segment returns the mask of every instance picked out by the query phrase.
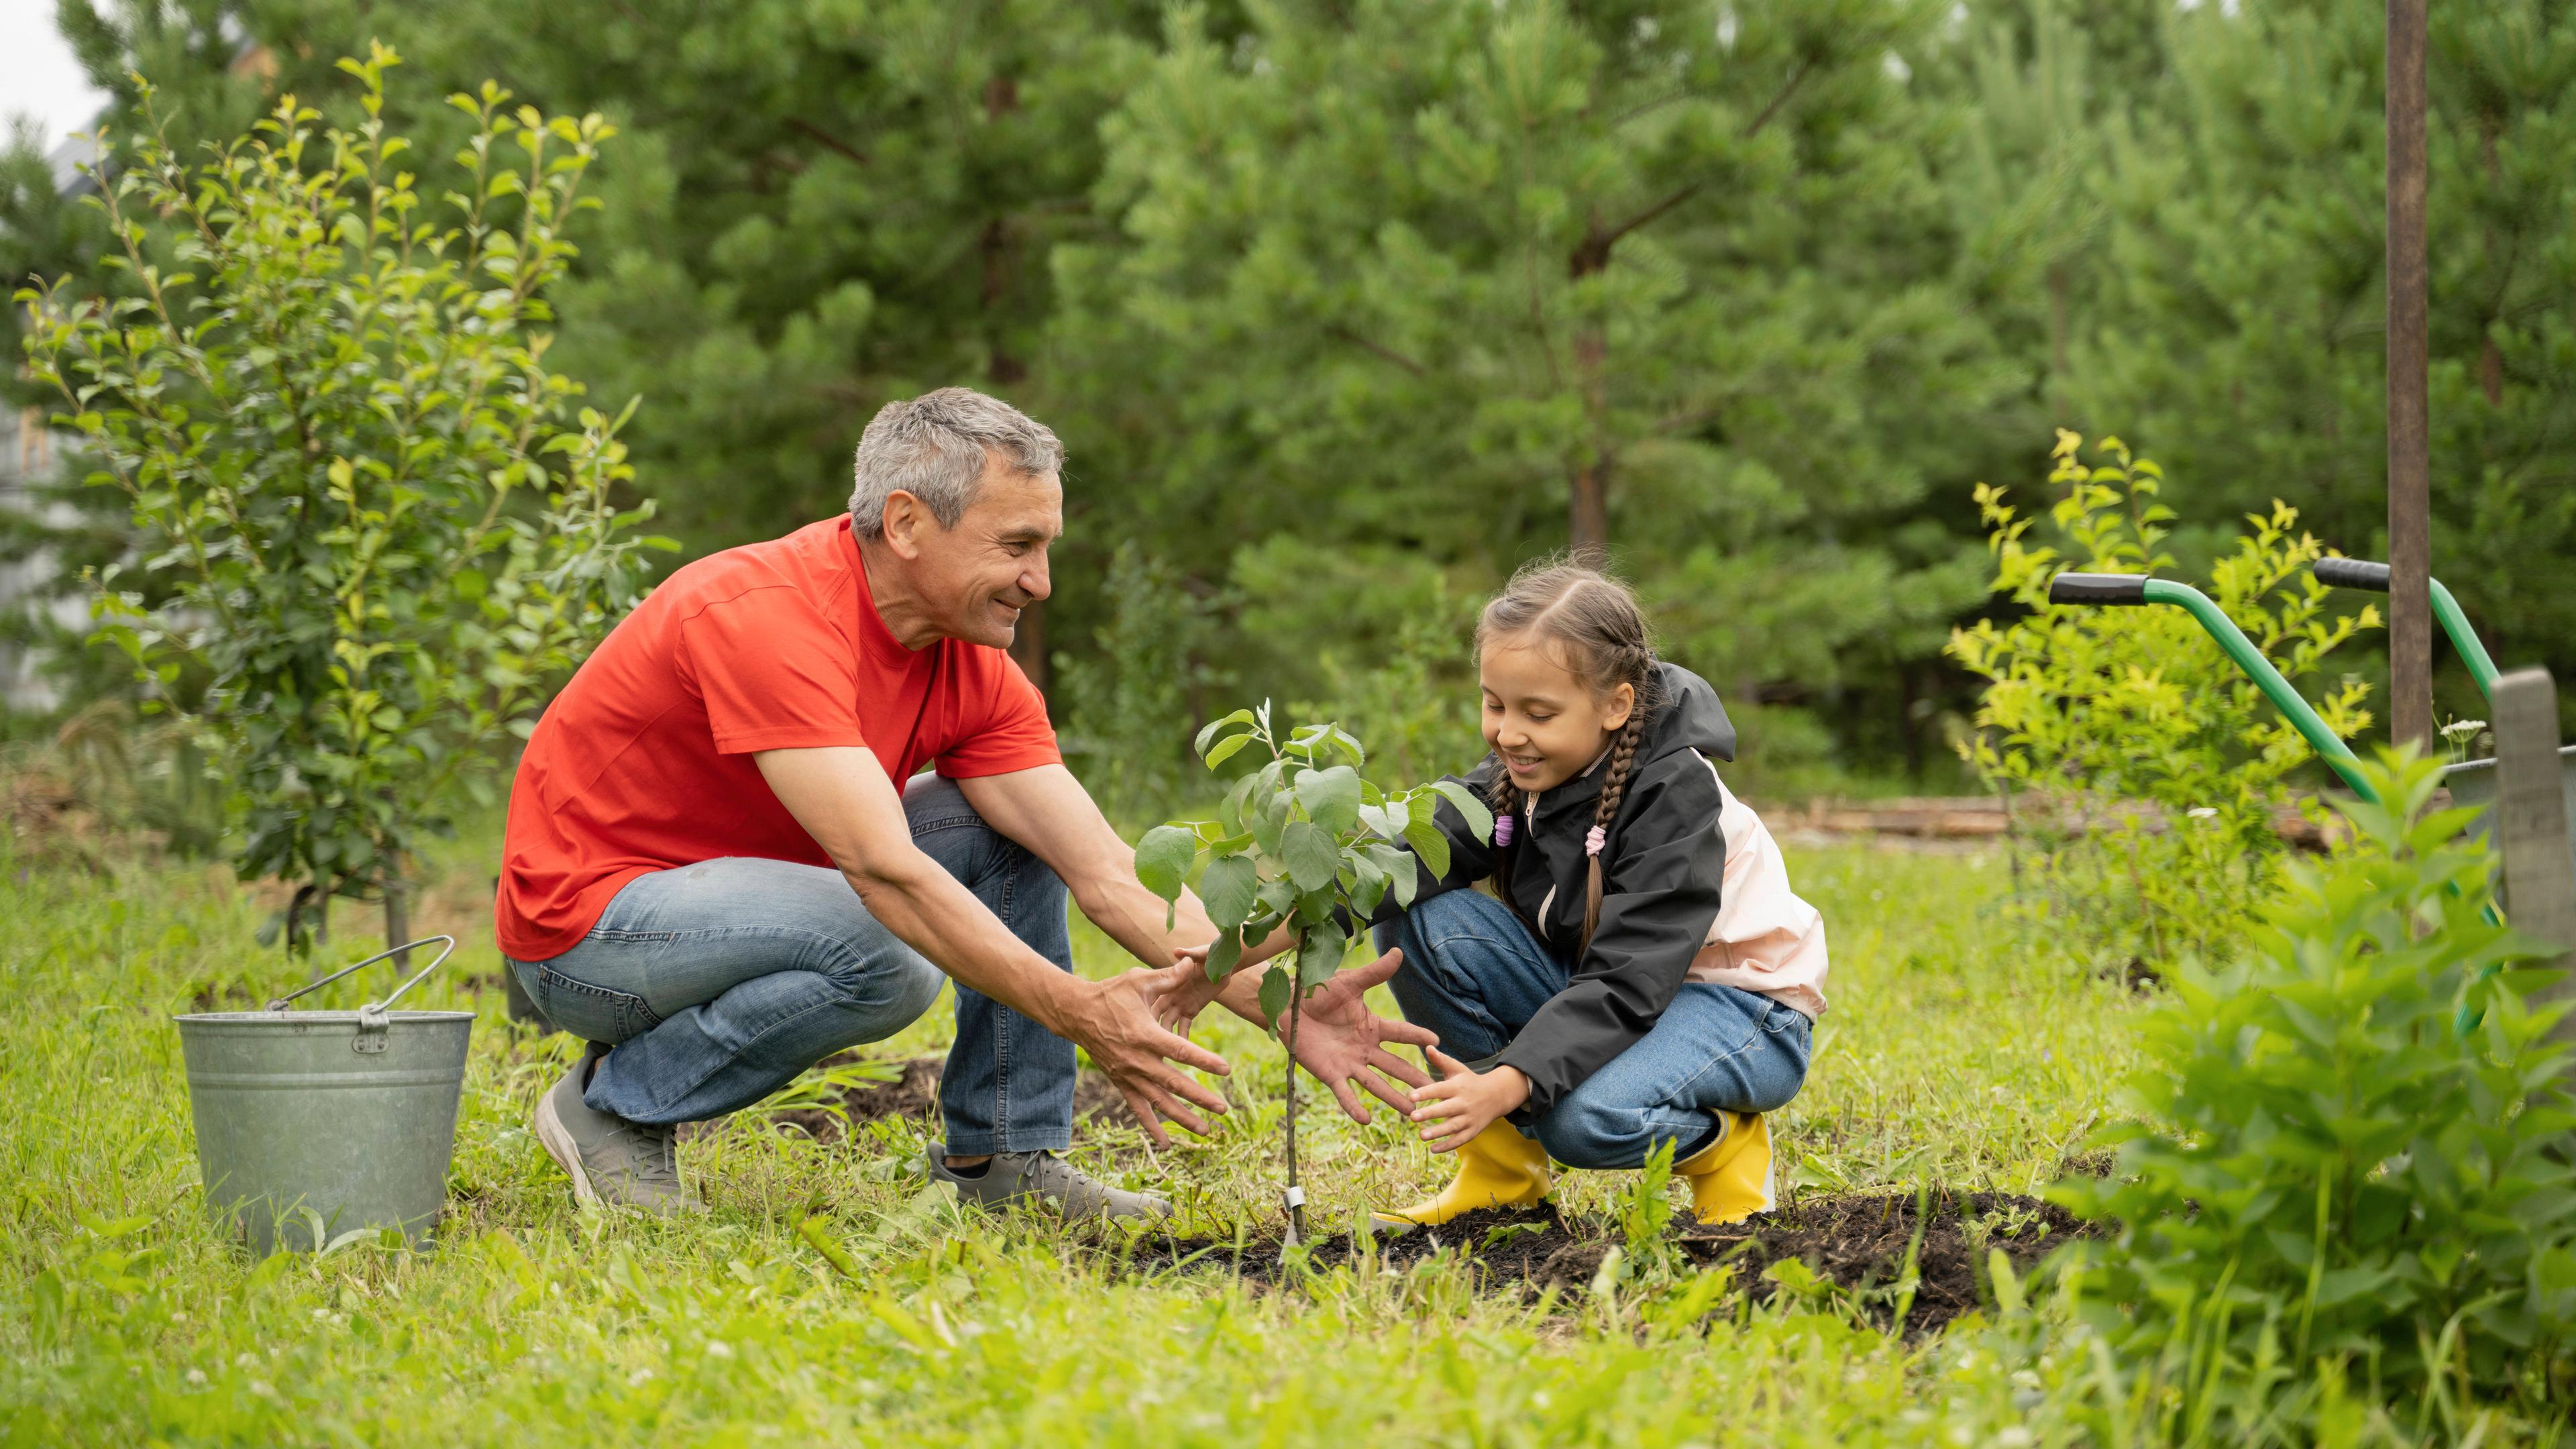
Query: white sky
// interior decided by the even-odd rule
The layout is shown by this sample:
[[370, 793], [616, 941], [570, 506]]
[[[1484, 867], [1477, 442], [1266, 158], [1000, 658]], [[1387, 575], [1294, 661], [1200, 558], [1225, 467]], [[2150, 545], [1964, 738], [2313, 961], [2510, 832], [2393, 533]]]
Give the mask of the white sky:
[[31, 117], [40, 129], [43, 149], [50, 150], [74, 130], [87, 130], [107, 98], [90, 83], [54, 25], [55, 0], [0, 0], [0, 124]]

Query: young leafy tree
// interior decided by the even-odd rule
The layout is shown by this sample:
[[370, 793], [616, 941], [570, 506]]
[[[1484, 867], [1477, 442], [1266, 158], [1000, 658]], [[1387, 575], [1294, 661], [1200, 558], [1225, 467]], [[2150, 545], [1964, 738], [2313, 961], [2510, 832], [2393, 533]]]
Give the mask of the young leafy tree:
[[240, 801], [239, 874], [300, 883], [299, 899], [373, 893], [384, 902], [389, 937], [405, 938], [404, 865], [420, 833], [443, 829], [457, 789], [486, 801], [498, 746], [531, 728], [548, 694], [637, 593], [644, 540], [612, 495], [632, 478], [616, 419], [578, 405], [579, 385], [547, 368], [547, 290], [575, 253], [564, 229], [583, 205], [578, 185], [611, 127], [516, 108], [495, 84], [453, 102], [475, 125], [469, 144], [417, 190], [409, 146], [381, 117], [388, 49], [343, 64], [362, 84], [363, 121], [341, 130], [289, 95], [249, 133], [190, 166], [154, 131], [103, 164], [104, 207], [131, 294], [89, 298], [67, 284], [27, 291], [30, 370], [69, 406], [58, 418], [95, 466], [90, 482], [123, 493], [137, 546], [95, 577], [102, 636], [122, 650], [157, 709], [180, 716]]
[[1135, 851], [1138, 880], [1171, 903], [1191, 884], [1219, 931], [1205, 963], [1211, 981], [1235, 971], [1245, 953], [1284, 929], [1293, 935], [1294, 948], [1273, 959], [1261, 979], [1259, 1005], [1287, 1046], [1285, 1139], [1292, 1234], [1304, 1230], [1296, 1144], [1295, 1048], [1301, 1002], [1340, 970], [1355, 919], [1365, 919], [1389, 896], [1409, 907], [1419, 887], [1418, 869], [1443, 876], [1451, 863], [1448, 841], [1433, 821], [1443, 799], [1456, 809], [1479, 839], [1490, 839], [1494, 820], [1483, 801], [1452, 779], [1390, 792], [1362, 777], [1363, 744], [1336, 724], [1309, 724], [1280, 739], [1268, 703], [1214, 720], [1197, 734], [1194, 747], [1212, 771], [1257, 743], [1271, 758], [1234, 782], [1213, 820], [1166, 824], [1146, 833]]

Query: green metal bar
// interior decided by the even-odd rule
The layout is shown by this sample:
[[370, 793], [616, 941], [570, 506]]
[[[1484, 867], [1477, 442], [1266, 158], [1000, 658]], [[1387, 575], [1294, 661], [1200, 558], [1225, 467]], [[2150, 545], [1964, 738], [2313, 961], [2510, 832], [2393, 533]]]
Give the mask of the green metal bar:
[[2213, 601], [2194, 587], [2172, 581], [2149, 578], [2142, 583], [2143, 601], [2175, 605], [2190, 613], [2226, 654], [2248, 676], [2320, 756], [2359, 795], [2375, 804], [2382, 802], [2358, 768], [2358, 760], [2346, 743], [2333, 733], [2299, 693]]
[[[2483, 694], [2492, 703], [2498, 670], [2453, 596], [2437, 578], [2428, 580], [2433, 615]], [[2315, 577], [2326, 586], [2385, 594], [2391, 587], [2390, 567], [2387, 563], [2338, 555], [2318, 559], [2311, 565]]]
[[2432, 608], [2436, 618], [2483, 695], [2492, 703], [2499, 672], [2483, 644], [2471, 627], [2454, 596], [2438, 579], [2429, 580]]

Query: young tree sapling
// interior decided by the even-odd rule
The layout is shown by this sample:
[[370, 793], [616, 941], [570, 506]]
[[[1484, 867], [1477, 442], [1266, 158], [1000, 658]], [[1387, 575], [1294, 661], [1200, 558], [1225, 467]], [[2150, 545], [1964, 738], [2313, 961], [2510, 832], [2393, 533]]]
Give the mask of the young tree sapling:
[[1408, 907], [1418, 891], [1417, 862], [1436, 878], [1450, 868], [1449, 840], [1433, 823], [1437, 805], [1446, 799], [1464, 818], [1478, 840], [1491, 840], [1493, 815], [1475, 793], [1451, 779], [1391, 792], [1363, 778], [1364, 746], [1336, 723], [1306, 725], [1281, 741], [1266, 701], [1256, 709], [1238, 709], [1201, 729], [1194, 747], [1212, 771], [1255, 743], [1270, 751], [1270, 761], [1233, 783], [1213, 820], [1168, 823], [1147, 833], [1136, 848], [1136, 875], [1145, 886], [1175, 906], [1184, 887], [1193, 885], [1218, 932], [1205, 961], [1210, 980], [1220, 980], [1240, 965], [1244, 955], [1283, 928], [1293, 933], [1294, 947], [1274, 958], [1262, 977], [1258, 1005], [1289, 1050], [1284, 1126], [1292, 1242], [1304, 1229], [1296, 1143], [1295, 1048], [1301, 1002], [1340, 970], [1354, 924], [1374, 913], [1389, 894]]

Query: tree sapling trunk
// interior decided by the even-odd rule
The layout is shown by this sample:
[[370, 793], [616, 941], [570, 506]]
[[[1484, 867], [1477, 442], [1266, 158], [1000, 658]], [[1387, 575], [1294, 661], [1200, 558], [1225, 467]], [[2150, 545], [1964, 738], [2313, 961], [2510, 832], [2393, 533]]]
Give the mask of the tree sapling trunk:
[[1305, 1224], [1299, 1179], [1296, 1130], [1297, 1097], [1296, 1082], [1296, 1040], [1301, 1011], [1300, 992], [1292, 988], [1286, 1033], [1285, 1099], [1286, 1195], [1289, 1218], [1288, 1242], [1295, 1243], [1303, 1240]]
[[[398, 948], [410, 940], [406, 894], [407, 888], [397, 865], [389, 864], [385, 872], [382, 886], [388, 948]], [[407, 970], [409, 963], [408, 951], [396, 950], [392, 958], [397, 970]]]
[[1283, 742], [1273, 730], [1269, 705], [1238, 710], [1202, 728], [1194, 745], [1211, 770], [1255, 742], [1269, 749], [1270, 762], [1234, 781], [1212, 821], [1169, 823], [1147, 832], [1135, 847], [1137, 880], [1175, 907], [1193, 879], [1218, 934], [1205, 959], [1212, 980], [1237, 968], [1246, 953], [1284, 930], [1294, 946], [1262, 971], [1258, 1010], [1286, 1044], [1285, 1115], [1287, 1242], [1302, 1242], [1306, 1228], [1297, 1149], [1297, 1052], [1303, 997], [1337, 972], [1348, 943], [1342, 921], [1367, 922], [1386, 899], [1410, 908], [1421, 871], [1443, 877], [1450, 867], [1449, 838], [1434, 819], [1441, 806], [1453, 807], [1477, 841], [1491, 840], [1492, 813], [1471, 789], [1452, 779], [1391, 793], [1359, 777], [1364, 748], [1337, 725], [1307, 725]]

